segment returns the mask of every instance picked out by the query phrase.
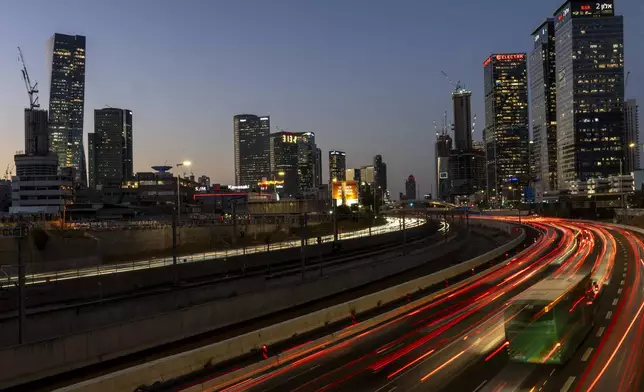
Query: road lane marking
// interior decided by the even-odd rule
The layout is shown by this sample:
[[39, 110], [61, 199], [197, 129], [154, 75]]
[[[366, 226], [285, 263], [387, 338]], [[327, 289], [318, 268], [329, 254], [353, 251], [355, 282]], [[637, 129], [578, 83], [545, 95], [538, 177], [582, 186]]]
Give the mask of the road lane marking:
[[572, 376], [568, 378], [566, 382], [562, 387], [560, 391], [561, 392], [567, 392], [575, 381], [576, 377]]
[[624, 272], [623, 275], [624, 279], [626, 276], [626, 272]]
[[623, 280], [621, 280], [620, 285], [624, 285], [625, 281]]
[[480, 384], [479, 385], [479, 386], [472, 391], [475, 392], [476, 392], [483, 388], [483, 387], [487, 382], [487, 380], [485, 380]]
[[621, 295], [622, 291], [622, 288], [619, 288], [617, 292], [618, 295]]
[[301, 372], [289, 378], [288, 381], [292, 380], [306, 373], [308, 373], [312, 371], [321, 366], [322, 365], [317, 365], [307, 370]]
[[605, 327], [600, 327], [596, 335], [597, 338], [598, 336], [598, 338], [602, 336], [603, 332], [605, 331]]
[[582, 357], [581, 360], [582, 362], [586, 362], [590, 356], [593, 351], [593, 347], [589, 347], [585, 352]]
[[612, 316], [612, 311], [608, 311], [605, 318], [608, 319], [610, 319]]
[[615, 298], [613, 302], [612, 301], [612, 306], [616, 306], [619, 300], [618, 298]]

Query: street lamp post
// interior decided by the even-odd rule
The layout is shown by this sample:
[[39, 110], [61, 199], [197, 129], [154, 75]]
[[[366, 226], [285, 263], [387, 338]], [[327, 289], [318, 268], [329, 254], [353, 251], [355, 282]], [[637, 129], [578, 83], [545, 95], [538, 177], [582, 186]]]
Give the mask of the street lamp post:
[[[180, 177], [177, 169], [176, 177], [176, 197], [175, 210], [173, 216], [172, 234], [173, 240], [173, 264], [176, 265], [177, 263], [177, 227], [179, 223], [180, 215]], [[192, 162], [188, 161], [184, 161], [176, 164], [176, 168], [183, 166], [190, 166]]]
[[[177, 210], [177, 220], [180, 221], [180, 202], [181, 204], [180, 197], [180, 178], [179, 174], [177, 170], [176, 176], [177, 178], [177, 182], [176, 180], [177, 186], [177, 202], [176, 206]], [[189, 161], [184, 161], [181, 163], [176, 164], [177, 169], [179, 168], [179, 167], [184, 166], [191, 166], [191, 162]]]

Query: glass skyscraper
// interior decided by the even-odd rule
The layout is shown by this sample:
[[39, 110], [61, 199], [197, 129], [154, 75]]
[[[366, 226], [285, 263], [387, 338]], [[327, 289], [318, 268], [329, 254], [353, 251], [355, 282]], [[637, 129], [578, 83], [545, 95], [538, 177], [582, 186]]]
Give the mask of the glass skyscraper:
[[234, 115], [234, 148], [235, 170], [235, 185], [242, 185], [256, 188], [263, 178], [269, 178], [270, 172], [270, 150], [269, 146], [270, 128], [270, 118], [267, 116], [259, 117], [255, 115], [247, 114]]
[[556, 101], [555, 42], [554, 19], [548, 19], [532, 33], [534, 48], [531, 54], [530, 62], [531, 108], [533, 147], [534, 156], [529, 157], [534, 160], [535, 169], [533, 175], [538, 179], [537, 188], [540, 192], [557, 190], [557, 122]]
[[88, 134], [89, 148], [90, 186], [94, 187], [98, 185], [109, 186], [119, 186], [125, 182], [133, 179], [134, 175], [133, 168], [133, 144], [132, 121], [132, 111], [125, 109], [106, 108], [94, 110], [94, 122], [95, 132]]
[[529, 172], [528, 141], [528, 87], [526, 57], [526, 53], [515, 53], [511, 54], [493, 54], [484, 63], [485, 119], [486, 164], [488, 196], [491, 201], [498, 203], [501, 196], [507, 200], [520, 200], [521, 190], [527, 183]]
[[318, 150], [315, 141], [315, 134], [311, 132], [300, 132], [296, 133], [288, 132], [277, 132], [270, 135], [270, 162], [271, 180], [279, 181], [284, 181], [281, 194], [285, 197], [293, 197], [304, 194], [316, 187], [316, 171]]
[[49, 138], [50, 150], [57, 155], [59, 168], [70, 167], [74, 168], [76, 184], [87, 185], [86, 165], [83, 138], [83, 127], [84, 109], [86, 40], [84, 36], [65, 35], [56, 33], [50, 40], [48, 44], [48, 57], [51, 61], [50, 66], [49, 130]]
[[334, 181], [346, 181], [346, 156], [345, 152], [339, 151], [329, 151], [329, 183], [332, 183]]
[[591, 3], [574, 0], [567, 2], [555, 12], [556, 62], [557, 82], [557, 149], [558, 181], [560, 189], [567, 189], [570, 181], [575, 180], [583, 181], [593, 177], [605, 177], [619, 173], [625, 157], [624, 102], [624, 71], [623, 18], [614, 14], [613, 0]]

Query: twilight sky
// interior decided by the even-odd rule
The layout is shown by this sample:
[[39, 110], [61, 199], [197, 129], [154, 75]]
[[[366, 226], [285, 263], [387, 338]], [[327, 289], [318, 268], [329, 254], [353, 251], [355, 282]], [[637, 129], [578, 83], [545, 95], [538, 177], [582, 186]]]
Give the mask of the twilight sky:
[[[434, 181], [434, 122], [440, 125], [447, 109], [451, 118], [451, 87], [441, 74], [441, 69], [473, 90], [473, 111], [477, 114], [476, 139], [480, 139], [484, 121], [482, 63], [491, 52], [529, 52], [532, 48], [530, 33], [564, 1], [560, 0], [470, 0], [452, 1], [420, 0], [111, 0], [0, 0], [0, 178], [17, 150], [23, 150], [23, 109], [29, 102], [20, 74], [16, 46], [21, 46], [31, 75], [39, 84], [42, 107], [48, 108], [48, 76], [45, 71], [45, 42], [54, 32], [87, 35], [85, 134], [93, 129], [93, 109], [108, 105], [134, 110], [134, 171], [148, 171], [151, 165], [192, 160], [194, 175], [206, 174], [219, 183], [233, 183], [233, 114], [246, 113], [271, 116], [271, 124], [289, 131], [315, 131], [318, 145], [323, 151], [324, 180], [328, 178], [328, 149], [346, 150], [348, 168], [371, 163], [374, 154], [381, 154], [388, 165], [388, 183], [393, 196], [404, 190], [404, 181], [409, 174], [415, 174], [420, 192], [428, 192]], [[617, 13], [625, 16], [626, 69], [632, 71], [626, 97], [639, 99], [644, 109], [644, 0], [615, 0]]]

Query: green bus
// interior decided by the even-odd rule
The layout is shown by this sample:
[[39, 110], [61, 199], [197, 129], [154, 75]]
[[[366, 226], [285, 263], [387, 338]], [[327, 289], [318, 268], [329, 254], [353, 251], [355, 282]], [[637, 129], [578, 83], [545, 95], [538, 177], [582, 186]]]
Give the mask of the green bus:
[[594, 299], [598, 292], [596, 283], [592, 281], [590, 274], [579, 274], [564, 278], [546, 278], [513, 299], [504, 314], [506, 342], [510, 360], [515, 362], [530, 363], [559, 364], [565, 363], [571, 357], [592, 328], [594, 317]]

